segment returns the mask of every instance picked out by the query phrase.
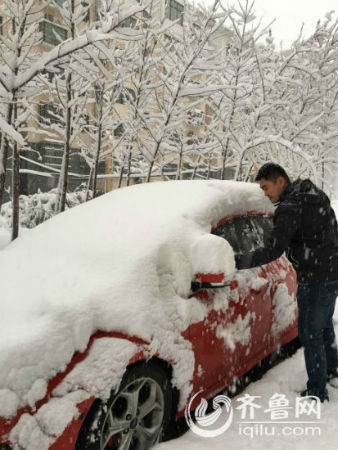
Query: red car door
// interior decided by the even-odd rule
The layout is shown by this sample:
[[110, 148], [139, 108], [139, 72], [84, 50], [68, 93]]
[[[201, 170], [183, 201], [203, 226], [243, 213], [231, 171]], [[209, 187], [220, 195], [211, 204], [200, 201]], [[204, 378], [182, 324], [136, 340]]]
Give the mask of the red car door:
[[[219, 327], [219, 335], [223, 334], [224, 342], [221, 350], [224, 356], [223, 363], [223, 369], [225, 373], [232, 373], [236, 376], [242, 375], [257, 361], [252, 362], [257, 356], [261, 359], [268, 354], [271, 344], [272, 305], [271, 292], [271, 279], [267, 275], [269, 269], [258, 267], [237, 271], [234, 281], [235, 286], [229, 297], [229, 303]], [[213, 231], [213, 233], [228, 240], [236, 253], [246, 254], [251, 252], [256, 248], [263, 245], [264, 235], [266, 228], [257, 228], [253, 219], [258, 216], [260, 220], [270, 222], [271, 218], [260, 215], [249, 215], [223, 219]], [[228, 361], [229, 345], [234, 349], [232, 360]], [[235, 368], [231, 365], [235, 361]]]
[[[297, 276], [291, 264], [284, 254], [281, 257], [261, 267], [262, 275], [269, 281], [269, 293], [272, 303], [272, 321], [270, 337], [271, 345], [274, 349], [280, 345], [288, 342], [296, 337], [298, 333], [297, 328], [297, 305], [296, 301], [297, 283]], [[260, 247], [264, 245], [264, 237], [270, 233], [272, 226], [272, 218], [257, 215], [253, 215], [248, 218], [255, 233], [258, 238], [255, 246]]]
[[[208, 313], [202, 320], [190, 326], [185, 336], [191, 341], [195, 355], [195, 371], [194, 390], [207, 388], [221, 382], [228, 384], [246, 371], [248, 361], [269, 347], [270, 331], [272, 316], [272, 309], [269, 280], [264, 276], [265, 272], [260, 268], [238, 271], [230, 286], [221, 289], [205, 290], [199, 292], [190, 301], [200, 302], [204, 302], [209, 305]], [[237, 217], [223, 220], [213, 231], [215, 235], [226, 238], [235, 251], [249, 251], [257, 240], [256, 233], [247, 217]]]

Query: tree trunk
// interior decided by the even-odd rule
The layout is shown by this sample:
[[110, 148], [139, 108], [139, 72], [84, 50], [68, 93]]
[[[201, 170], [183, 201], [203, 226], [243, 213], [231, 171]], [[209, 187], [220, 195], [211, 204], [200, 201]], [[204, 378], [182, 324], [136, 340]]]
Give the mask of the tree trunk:
[[131, 165], [132, 157], [132, 151], [130, 147], [128, 157], [128, 162], [127, 179], [127, 186], [131, 185], [130, 184]]
[[[63, 158], [59, 183], [58, 202], [58, 208], [59, 212], [64, 212], [66, 204], [66, 199], [68, 184], [69, 159], [70, 157], [70, 146], [72, 130], [72, 108], [71, 104], [72, 96], [72, 75], [70, 71], [67, 76], [66, 83], [66, 93], [67, 97], [66, 108], [66, 135]], [[74, 39], [75, 37], [75, 26], [72, 20], [70, 26], [70, 30], [71, 38]], [[71, 0], [70, 10], [72, 14], [74, 14], [75, 8], [75, 4], [74, 0]]]
[[95, 85], [95, 94], [96, 102], [99, 107], [98, 110], [98, 117], [96, 122], [97, 134], [97, 145], [95, 158], [93, 170], [93, 174], [91, 170], [91, 173], [93, 178], [92, 181], [93, 198], [96, 197], [98, 169], [100, 153], [101, 153], [102, 139], [102, 135], [103, 131], [102, 127], [103, 113], [103, 95], [105, 87], [105, 84], [101, 85], [97, 82]]
[[248, 182], [250, 177], [251, 172], [253, 168], [254, 164], [252, 163], [249, 167], [247, 171], [247, 173], [244, 179], [245, 182]]
[[[101, 120], [100, 120], [98, 128], [97, 150], [96, 152], [94, 165], [93, 176], [92, 184], [93, 194], [93, 198], [97, 197], [96, 196], [97, 182], [98, 169], [99, 159], [101, 149], [102, 135], [102, 124]], [[101, 110], [101, 115], [102, 113], [102, 108]]]
[[211, 178], [210, 177], [211, 165], [211, 151], [208, 155], [208, 164], [207, 175], [207, 179]]
[[[155, 156], [153, 156], [153, 158], [150, 162], [147, 175], [146, 178], [146, 183], [150, 182], [150, 180], [152, 172], [153, 166], [155, 162]], [[159, 147], [159, 145], [157, 142], [157, 148], [155, 154], [157, 154], [157, 151]]]
[[[5, 134], [3, 134], [2, 137], [1, 145], [3, 150], [3, 152], [1, 152], [2, 156], [2, 161], [0, 161], [0, 165], [2, 165], [3, 169], [3, 170], [0, 174], [0, 211], [2, 205], [5, 188], [5, 184], [7, 168], [7, 161], [9, 149], [9, 141]], [[7, 111], [7, 122], [10, 126], [12, 123], [12, 114], [14, 101], [13, 101], [9, 103]]]
[[68, 188], [68, 181], [69, 161], [70, 151], [71, 129], [71, 113], [72, 111], [70, 106], [72, 97], [71, 88], [71, 84], [72, 78], [70, 72], [67, 77], [66, 89], [67, 89], [66, 126], [66, 137], [60, 177], [59, 183], [58, 204], [58, 211], [61, 212], [65, 211], [67, 188]]
[[119, 181], [118, 184], [118, 188], [121, 188], [122, 187], [122, 183], [124, 171], [124, 158], [122, 164], [120, 171]]
[[182, 178], [181, 176], [183, 161], [183, 144], [181, 141], [181, 145], [179, 154], [179, 158], [177, 170], [176, 175], [176, 180], [178, 180]]
[[89, 177], [87, 184], [86, 195], [86, 203], [89, 199], [89, 193], [92, 186], [93, 180], [92, 182], [93, 178], [94, 167], [91, 167]]
[[[20, 183], [20, 175], [19, 171], [20, 167], [20, 160], [18, 146], [16, 142], [13, 144], [12, 161], [12, 240], [16, 239], [19, 234], [19, 205]], [[16, 116], [16, 111], [14, 112], [15, 116]]]
[[199, 155], [197, 163], [194, 168], [192, 175], [192, 178], [190, 179], [195, 180], [197, 173], [197, 172], [201, 158], [201, 155]]

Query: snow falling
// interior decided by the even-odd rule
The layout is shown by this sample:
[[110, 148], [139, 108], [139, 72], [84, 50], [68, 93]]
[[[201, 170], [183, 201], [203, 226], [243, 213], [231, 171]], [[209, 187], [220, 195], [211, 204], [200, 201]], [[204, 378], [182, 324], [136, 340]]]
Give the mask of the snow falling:
[[[229, 297], [229, 286], [214, 295], [213, 304], [186, 302], [194, 275], [205, 272], [224, 273], [225, 281], [237, 280], [240, 289], [263, 289], [265, 280], [256, 272], [236, 271], [234, 252], [228, 241], [209, 233], [221, 217], [257, 209], [271, 215], [274, 209], [252, 181], [260, 165], [271, 159], [285, 167], [291, 178], [309, 178], [328, 194], [338, 212], [337, 137], [338, 101], [338, 23], [336, 13], [328, 11], [306, 39], [300, 34], [289, 49], [278, 48], [268, 23], [259, 22], [254, 1], [216, 0], [210, 8], [173, 0], [133, 1], [100, 0], [96, 2], [77, 0], [0, 0], [0, 334], [0, 416], [8, 420], [27, 404], [33, 409], [46, 396], [49, 380], [66, 367], [75, 352], [83, 352], [96, 330], [130, 334], [150, 343], [142, 348], [147, 358], [159, 354], [174, 362], [172, 383], [180, 392], [179, 407], [183, 408], [192, 391], [194, 359], [193, 345], [180, 334], [190, 325], [203, 320], [213, 308], [219, 312], [238, 299]], [[306, 379], [302, 350], [275, 367], [232, 399], [234, 423], [225, 433], [209, 441], [189, 432], [179, 439], [157, 444], [154, 449], [264, 449], [334, 450], [338, 441], [338, 391], [329, 387], [330, 403], [323, 405], [316, 435], [308, 428], [284, 434], [278, 426], [270, 436], [262, 424], [271, 412], [270, 402], [283, 399], [291, 417]], [[133, 343], [119, 338], [101, 339], [92, 345], [88, 357], [64, 378], [48, 401], [33, 414], [23, 413], [8, 437], [18, 450], [47, 450], [78, 415], [77, 404], [93, 396], [108, 398], [112, 386], [119, 386], [126, 366], [138, 347]], [[225, 327], [213, 324], [217, 338], [232, 352], [238, 343], [252, 350], [252, 322], [260, 319], [252, 311]], [[294, 298], [283, 281], [271, 297], [272, 307], [271, 335], [276, 336], [294, 322], [296, 313]], [[237, 407], [251, 396], [257, 403], [246, 431], [240, 422], [245, 411]], [[198, 375], [203, 378], [206, 368], [198, 365]], [[276, 276], [283, 280], [287, 274], [282, 268]]]

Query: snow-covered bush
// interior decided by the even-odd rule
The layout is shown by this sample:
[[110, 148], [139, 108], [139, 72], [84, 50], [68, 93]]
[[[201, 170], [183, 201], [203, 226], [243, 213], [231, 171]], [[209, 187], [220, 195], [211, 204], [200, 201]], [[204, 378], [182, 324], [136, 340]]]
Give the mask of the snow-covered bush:
[[[32, 228], [57, 214], [57, 190], [54, 189], [48, 192], [41, 192], [31, 195], [22, 195], [19, 197], [20, 219], [20, 227], [28, 228]], [[67, 193], [66, 208], [71, 208], [85, 202], [86, 200], [86, 189], [82, 189], [68, 194]], [[9, 229], [11, 227], [12, 209], [12, 202], [7, 202], [1, 207], [0, 222], [0, 228], [5, 228]]]

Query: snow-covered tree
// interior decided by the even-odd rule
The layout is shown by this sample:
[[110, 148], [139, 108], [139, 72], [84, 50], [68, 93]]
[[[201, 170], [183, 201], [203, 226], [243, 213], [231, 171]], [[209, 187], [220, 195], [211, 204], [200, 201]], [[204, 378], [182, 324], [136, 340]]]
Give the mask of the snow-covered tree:
[[87, 192], [92, 191], [94, 198], [97, 194], [97, 183], [100, 163], [106, 168], [108, 160], [111, 167], [115, 151], [113, 138], [114, 130], [120, 123], [119, 118], [115, 111], [116, 105], [122, 97], [124, 79], [127, 73], [127, 67], [124, 65], [123, 76], [120, 71], [121, 59], [121, 50], [118, 48], [110, 47], [100, 42], [96, 49], [92, 49], [90, 56], [96, 63], [87, 61], [86, 68], [92, 70], [87, 70], [86, 78], [90, 83], [91, 87], [89, 103], [91, 107], [89, 111], [90, 124], [85, 131], [89, 138], [89, 143], [84, 142], [82, 148], [84, 157], [90, 169], [90, 173], [87, 185]]
[[[229, 27], [232, 32], [224, 67], [218, 74], [220, 85], [229, 85], [220, 92], [212, 96], [210, 106], [213, 111], [213, 122], [218, 119], [224, 131], [221, 142], [222, 148], [222, 179], [226, 167], [233, 164], [236, 168], [235, 179], [248, 180], [253, 170], [268, 159], [273, 159], [290, 168], [291, 174], [296, 176], [301, 175], [300, 166], [316, 180], [320, 172], [317, 160], [323, 157], [328, 161], [322, 150], [328, 151], [328, 134], [324, 137], [319, 130], [323, 114], [323, 107], [319, 100], [326, 92], [329, 99], [335, 92], [337, 71], [332, 63], [332, 57], [336, 52], [335, 47], [336, 23], [328, 24], [331, 17], [327, 17], [324, 27], [326, 31], [320, 33], [322, 38], [321, 49], [316, 43], [316, 36], [304, 41], [300, 35], [290, 50], [277, 52], [270, 33], [264, 46], [258, 39], [266, 32], [267, 28], [261, 28], [255, 23], [254, 2], [238, 2], [238, 7], [227, 9], [231, 23]], [[329, 82], [325, 83], [322, 78], [325, 71], [330, 73]], [[330, 115], [335, 103], [331, 102]]]
[[[13, 132], [18, 132], [23, 113], [19, 112], [20, 104], [27, 103], [27, 98], [31, 84], [39, 73], [46, 68], [50, 69], [68, 56], [96, 42], [108, 39], [121, 38], [125, 40], [132, 39], [138, 39], [137, 33], [132, 32], [121, 35], [114, 31], [120, 23], [137, 13], [143, 11], [144, 6], [137, 4], [130, 7], [122, 5], [118, 2], [107, 0], [100, 1], [99, 20], [93, 24], [91, 28], [73, 35], [50, 50], [41, 54], [36, 50], [40, 40], [39, 25], [42, 19], [42, 13], [50, 2], [46, 1], [37, 2], [33, 0], [4, 0], [1, 6], [1, 14], [3, 18], [3, 33], [0, 37], [0, 56], [3, 63], [0, 67], [1, 100], [7, 103], [7, 108], [2, 117]], [[13, 203], [13, 240], [18, 234], [18, 218], [19, 210], [18, 206], [19, 188], [19, 157], [17, 139], [12, 144], [13, 160], [12, 159], [13, 177], [11, 194]], [[0, 164], [0, 205], [2, 200], [4, 190], [9, 149], [8, 132], [1, 141]], [[77, 8], [78, 17], [68, 18], [76, 22], [83, 13], [84, 8]], [[61, 204], [64, 200], [65, 182], [65, 176], [60, 185], [62, 187]], [[75, 10], [75, 0], [68, 0], [72, 6], [71, 10]], [[68, 167], [66, 155], [64, 168]], [[70, 120], [66, 123], [70, 126]]]
[[[133, 50], [134, 57], [132, 75], [125, 85], [125, 95], [128, 105], [128, 114], [121, 118], [121, 136], [117, 136], [120, 148], [124, 148], [120, 160], [120, 185], [122, 178], [122, 174], [126, 172], [127, 184], [133, 160], [146, 171], [144, 178], [148, 183], [154, 175], [163, 174], [166, 169], [174, 167], [174, 177], [179, 178], [186, 159], [196, 161], [198, 139], [189, 135], [195, 125], [195, 131], [200, 126], [200, 135], [204, 127], [202, 102], [208, 94], [208, 64], [212, 64], [218, 55], [209, 44], [210, 36], [223, 24], [214, 20], [218, 2], [216, 1], [213, 8], [204, 11], [191, 9], [187, 4], [182, 27], [176, 23], [165, 20], [161, 22], [155, 19], [145, 22], [141, 28], [144, 38], [137, 43], [138, 51]], [[127, 50], [131, 51], [134, 44], [130, 43]]]
[[[58, 108], [61, 113], [57, 120], [54, 128], [64, 146], [58, 188], [58, 211], [64, 211], [66, 202], [69, 168], [71, 151], [74, 144], [79, 139], [86, 125], [87, 110], [89, 83], [82, 75], [81, 64], [82, 50], [76, 54], [72, 53], [58, 61], [58, 67], [61, 71], [61, 76], [54, 76], [54, 81], [55, 91], [51, 90], [51, 101], [58, 104]], [[69, 39], [74, 40], [83, 33], [86, 26], [84, 19], [88, 11], [88, 5], [84, 5], [80, 0], [65, 0], [61, 6], [56, 5], [60, 14], [61, 22], [67, 32]]]
[[[3, 32], [0, 36], [0, 58], [2, 62], [0, 69], [1, 101], [6, 105], [3, 112], [7, 124], [14, 133], [9, 134], [20, 133], [22, 125], [30, 112], [27, 106], [30, 98], [36, 94], [34, 83], [28, 82], [20, 85], [14, 82], [19, 79], [21, 73], [31, 69], [37, 63], [39, 56], [34, 50], [40, 40], [38, 29], [42, 16], [43, 7], [32, 0], [24, 1], [4, 0], [0, 7], [0, 13], [3, 18], [2, 28]], [[18, 234], [19, 194], [19, 149], [18, 140], [10, 140], [6, 133], [1, 141], [0, 162], [0, 205], [1, 207], [5, 183], [8, 157], [11, 150], [12, 168], [11, 195], [13, 205], [13, 213], [12, 236], [13, 240]]]

